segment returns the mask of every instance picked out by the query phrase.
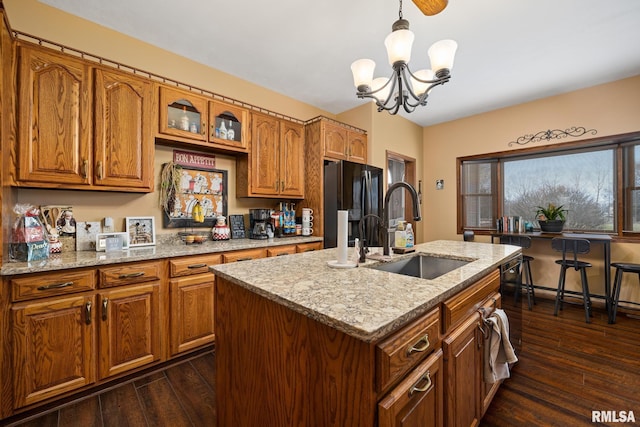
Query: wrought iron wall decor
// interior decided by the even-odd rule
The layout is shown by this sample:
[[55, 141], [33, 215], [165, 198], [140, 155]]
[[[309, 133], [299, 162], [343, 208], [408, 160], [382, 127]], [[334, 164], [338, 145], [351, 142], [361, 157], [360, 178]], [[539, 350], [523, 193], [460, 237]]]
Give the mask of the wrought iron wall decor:
[[588, 130], [583, 127], [575, 127], [575, 126], [565, 130], [561, 130], [557, 129], [553, 130], [540, 131], [535, 134], [527, 134], [520, 137], [515, 140], [508, 143], [509, 147], [515, 144], [520, 145], [524, 145], [533, 142], [538, 142], [542, 140], [561, 139], [571, 136], [572, 137], [579, 137], [589, 133], [593, 135], [597, 135], [597, 130], [593, 129]]

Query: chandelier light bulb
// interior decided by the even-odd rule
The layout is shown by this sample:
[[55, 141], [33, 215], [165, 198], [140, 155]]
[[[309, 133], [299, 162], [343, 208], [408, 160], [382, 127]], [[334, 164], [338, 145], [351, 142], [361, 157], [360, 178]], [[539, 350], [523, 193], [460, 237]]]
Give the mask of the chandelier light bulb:
[[412, 45], [415, 37], [413, 32], [407, 29], [402, 29], [393, 31], [387, 36], [384, 43], [387, 50], [388, 59], [391, 66], [398, 62], [408, 63], [410, 61]]
[[[374, 94], [375, 99], [382, 103], [386, 101], [389, 96], [391, 88], [391, 84], [387, 85], [389, 78], [381, 77], [373, 79], [371, 87], [371, 91], [374, 92], [384, 87], [385, 88]], [[385, 87], [383, 86], [388, 85]]]
[[[430, 69], [422, 69], [414, 73], [415, 78], [411, 76], [411, 85], [413, 90], [415, 94], [419, 97], [429, 90], [431, 83], [422, 81], [432, 81], [434, 78], [434, 72]], [[420, 81], [416, 79], [424, 80]]]
[[437, 75], [438, 71], [446, 69], [450, 71], [453, 67], [454, 59], [457, 48], [457, 43], [452, 40], [440, 40], [431, 46], [428, 51], [428, 55], [430, 59], [431, 67]]
[[375, 66], [375, 62], [370, 59], [360, 59], [355, 61], [351, 64], [351, 68], [356, 89], [366, 86], [368, 87], [372, 87], [372, 83]]

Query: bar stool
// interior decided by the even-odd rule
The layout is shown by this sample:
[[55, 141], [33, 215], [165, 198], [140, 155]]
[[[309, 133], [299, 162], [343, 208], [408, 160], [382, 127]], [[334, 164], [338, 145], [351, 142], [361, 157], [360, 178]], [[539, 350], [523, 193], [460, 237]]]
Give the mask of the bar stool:
[[620, 263], [616, 262], [611, 264], [611, 266], [616, 268], [615, 278], [613, 288], [611, 302], [611, 310], [609, 314], [609, 322], [607, 323], [613, 324], [616, 320], [617, 308], [619, 300], [620, 291], [622, 283], [623, 273], [637, 273], [640, 280], [640, 264], [628, 263]]
[[566, 272], [569, 268], [573, 268], [577, 271], [580, 271], [583, 301], [586, 323], [590, 323], [591, 311], [591, 303], [586, 270], [587, 268], [592, 267], [591, 263], [578, 260], [578, 255], [590, 253], [590, 241], [585, 239], [563, 238], [557, 237], [552, 239], [552, 248], [557, 251], [562, 253], [562, 259], [556, 260], [555, 263], [559, 264], [561, 267], [555, 303], [554, 315], [557, 316], [559, 307], [561, 310], [564, 299]]
[[[527, 292], [528, 306], [529, 310], [532, 310], [532, 304], [535, 304], [535, 297], [530, 262], [534, 260], [534, 257], [528, 255], [522, 254], [522, 269], [519, 276], [520, 287], [516, 291], [515, 297], [516, 299], [523, 284]], [[531, 239], [529, 236], [513, 235], [501, 235], [499, 238], [500, 243], [518, 246], [524, 249], [530, 248], [531, 244]]]

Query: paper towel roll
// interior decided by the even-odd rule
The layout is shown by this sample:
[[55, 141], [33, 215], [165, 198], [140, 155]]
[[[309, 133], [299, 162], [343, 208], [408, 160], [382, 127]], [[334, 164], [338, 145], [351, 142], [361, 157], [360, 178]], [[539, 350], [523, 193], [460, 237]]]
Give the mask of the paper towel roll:
[[339, 264], [346, 264], [348, 260], [348, 235], [347, 231], [348, 221], [348, 210], [338, 210], [337, 240], [338, 256], [337, 260]]

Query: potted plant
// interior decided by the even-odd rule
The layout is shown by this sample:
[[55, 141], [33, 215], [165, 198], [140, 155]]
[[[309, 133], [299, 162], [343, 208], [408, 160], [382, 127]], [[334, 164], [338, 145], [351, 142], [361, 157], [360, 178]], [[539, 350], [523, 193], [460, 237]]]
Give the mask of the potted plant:
[[546, 232], [561, 232], [563, 228], [566, 219], [565, 215], [568, 211], [561, 205], [556, 207], [553, 203], [549, 203], [547, 207], [537, 206], [538, 209], [536, 213], [536, 218], [539, 222], [541, 231]]

